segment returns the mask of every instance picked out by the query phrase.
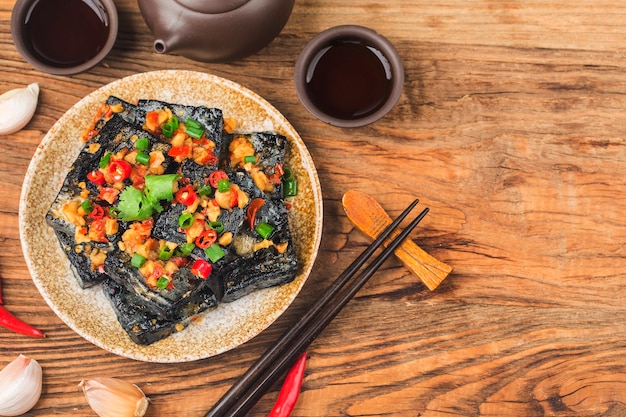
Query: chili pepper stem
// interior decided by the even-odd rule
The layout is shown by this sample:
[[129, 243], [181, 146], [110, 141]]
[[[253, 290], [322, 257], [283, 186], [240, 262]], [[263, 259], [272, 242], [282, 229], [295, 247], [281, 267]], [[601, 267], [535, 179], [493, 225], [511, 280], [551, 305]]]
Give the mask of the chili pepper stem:
[[0, 306], [0, 326], [4, 327], [8, 329], [17, 333], [36, 338], [42, 338], [46, 336], [41, 331], [37, 329], [25, 322], [21, 320], [16, 317], [2, 306]]

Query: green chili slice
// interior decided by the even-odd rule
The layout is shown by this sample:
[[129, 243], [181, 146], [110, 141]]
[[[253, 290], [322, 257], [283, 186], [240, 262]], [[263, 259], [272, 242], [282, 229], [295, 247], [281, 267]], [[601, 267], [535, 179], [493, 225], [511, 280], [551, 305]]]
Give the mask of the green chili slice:
[[225, 256], [225, 254], [223, 250], [220, 246], [220, 245], [215, 243], [208, 247], [204, 250], [207, 257], [214, 263], [221, 259]]
[[83, 211], [87, 214], [91, 213], [93, 210], [93, 205], [91, 201], [89, 200], [85, 200], [81, 203], [81, 207]]
[[255, 164], [257, 160], [256, 156], [254, 155], [247, 155], [249, 156], [244, 156], [244, 163], [251, 163]]
[[178, 222], [179, 226], [183, 229], [187, 229], [191, 227], [193, 224], [194, 220], [194, 216], [190, 213], [184, 213], [179, 217]]
[[100, 161], [99, 163], [99, 167], [103, 169], [107, 167], [109, 165], [111, 157], [111, 153], [109, 152], [107, 153], [106, 153]]
[[228, 192], [230, 189], [230, 181], [227, 179], [223, 179], [218, 181], [218, 191], [224, 193], [224, 192]]
[[147, 138], [138, 138], [135, 144], [136, 149], [142, 151], [148, 150], [149, 146], [149, 139]]
[[217, 232], [218, 234], [223, 232], [224, 230], [224, 226], [222, 222], [220, 221], [209, 222], [209, 227]]
[[140, 268], [145, 263], [146, 259], [145, 257], [137, 253], [135, 253], [131, 259], [131, 265], [137, 268]]
[[264, 222], [262, 222], [257, 225], [255, 229], [260, 236], [265, 239], [269, 238], [273, 232], [275, 228], [271, 224]]
[[207, 196], [211, 194], [213, 189], [212, 188], [210, 185], [204, 185], [197, 189], [197, 193], [201, 196]]

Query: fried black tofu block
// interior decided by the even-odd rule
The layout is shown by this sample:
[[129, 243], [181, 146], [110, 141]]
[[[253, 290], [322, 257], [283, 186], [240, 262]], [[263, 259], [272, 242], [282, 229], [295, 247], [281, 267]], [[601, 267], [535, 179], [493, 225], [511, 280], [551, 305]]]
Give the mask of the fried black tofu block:
[[135, 296], [135, 300], [143, 305], [147, 310], [160, 317], [171, 320], [181, 320], [210, 307], [210, 300], [215, 300], [215, 295], [210, 281], [201, 278], [191, 273], [189, 267], [182, 267], [172, 275], [172, 285], [162, 289], [148, 284], [137, 268], [131, 265], [131, 258], [127, 253], [120, 251], [115, 251], [105, 260], [104, 269], [108, 276]]
[[[46, 215], [46, 221], [54, 230], [64, 250], [68, 255], [75, 276], [82, 287], [93, 285], [102, 279], [102, 273], [95, 273], [101, 263], [96, 266], [91, 265], [94, 259], [103, 260], [94, 256], [93, 249], [109, 254], [120, 239], [126, 227], [125, 222], [118, 220], [118, 225], [110, 233], [106, 231], [107, 221], [98, 218], [95, 214], [79, 215], [79, 208], [84, 204], [102, 210], [101, 215], [110, 208], [110, 203], [105, 201], [102, 187], [88, 179], [91, 172], [100, 168], [100, 163], [107, 153], [114, 154], [123, 150], [133, 151], [138, 138], [148, 139], [148, 151], [160, 151], [164, 156], [164, 170], [178, 168], [171, 157], [166, 156], [170, 145], [159, 142], [154, 136], [140, 130], [123, 119], [119, 114], [115, 113], [95, 136], [86, 143], [65, 178], [61, 188]], [[124, 182], [130, 184], [130, 178]]]
[[198, 298], [186, 306], [187, 310], [180, 320], [169, 320], [156, 315], [144, 306], [141, 300], [123, 286], [111, 279], [106, 279], [102, 285], [103, 291], [110, 303], [122, 328], [136, 344], [148, 345], [163, 339], [186, 328], [196, 313], [216, 308], [217, 304], [215, 296], [204, 292], [204, 298]]
[[[190, 119], [201, 124], [207, 138], [215, 143], [216, 147], [215, 153], [218, 157], [222, 152], [223, 142], [222, 132], [224, 127], [223, 116], [221, 109], [202, 106], [189, 106], [170, 103], [158, 100], [140, 100], [137, 105], [136, 118], [136, 124], [142, 128], [146, 122], [146, 115], [150, 112], [165, 109], [169, 109], [178, 119], [180, 123], [184, 123]], [[164, 137], [160, 139], [167, 141]]]
[[111, 251], [113, 247], [110, 243], [87, 242], [76, 244], [75, 239], [59, 230], [55, 230], [55, 233], [63, 250], [66, 254], [70, 263], [71, 269], [78, 282], [80, 287], [84, 289], [94, 286], [102, 282], [107, 276], [102, 268], [93, 268], [90, 256], [95, 255], [97, 251], [107, 253]]
[[[229, 134], [225, 136], [228, 152], [221, 158], [221, 168], [227, 171], [235, 171], [244, 169], [251, 174], [256, 185], [265, 193], [268, 198], [282, 198], [283, 192], [281, 178], [283, 171], [287, 140], [283, 135], [270, 132], [256, 132], [243, 134]], [[254, 156], [255, 162], [247, 162], [246, 156]]]
[[221, 261], [214, 265], [213, 275], [218, 281], [220, 285], [220, 300], [224, 302], [232, 302], [256, 290], [284, 284], [293, 281], [298, 271], [298, 263], [289, 228], [286, 209], [282, 201], [266, 200], [262, 207], [258, 211], [256, 217], [256, 224], [264, 223], [271, 226], [273, 230], [267, 237], [263, 237], [255, 230], [246, 227], [234, 238], [230, 253]]

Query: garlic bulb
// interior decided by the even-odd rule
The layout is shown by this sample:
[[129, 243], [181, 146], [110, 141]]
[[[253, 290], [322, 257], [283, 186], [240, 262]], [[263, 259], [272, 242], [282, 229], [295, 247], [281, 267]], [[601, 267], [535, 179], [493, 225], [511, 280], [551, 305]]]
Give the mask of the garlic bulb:
[[35, 406], [41, 395], [42, 389], [42, 369], [36, 360], [28, 358], [24, 355], [20, 355], [0, 371], [0, 416], [17, 416], [25, 413]]
[[101, 417], [142, 417], [145, 413], [149, 403], [143, 392], [135, 385], [119, 379], [113, 378], [97, 378], [90, 380], [84, 380], [80, 382], [79, 386], [81, 386], [88, 402], [92, 409]]
[[32, 83], [26, 87], [10, 90], [0, 95], [0, 135], [5, 135], [13, 133], [21, 129], [30, 121], [34, 114], [37, 106], [39, 91], [39, 87], [37, 83]]

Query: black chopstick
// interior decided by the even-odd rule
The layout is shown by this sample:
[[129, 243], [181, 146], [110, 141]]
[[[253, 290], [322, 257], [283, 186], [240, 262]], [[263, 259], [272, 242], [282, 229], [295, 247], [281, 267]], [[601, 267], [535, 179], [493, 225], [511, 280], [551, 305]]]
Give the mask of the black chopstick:
[[[331, 302], [332, 298], [336, 296], [376, 250], [400, 224], [404, 218], [408, 215], [418, 202], [417, 199], [345, 270], [297, 323], [293, 325], [229, 390], [204, 417], [240, 416], [248, 411], [273, 383], [336, 315], [382, 264], [428, 212], [427, 208], [401, 233], [388, 246], [348, 288], [337, 302]], [[328, 307], [327, 311], [321, 314], [323, 310]]]

